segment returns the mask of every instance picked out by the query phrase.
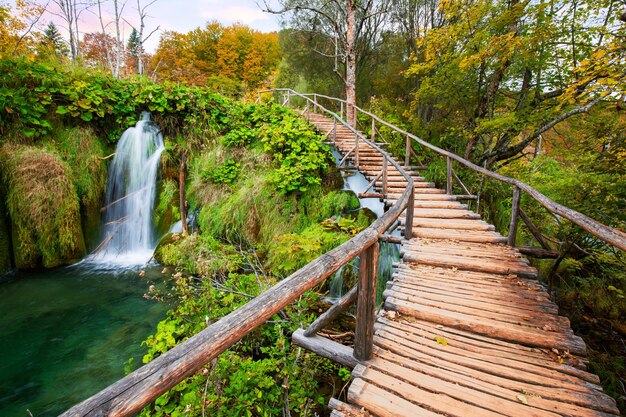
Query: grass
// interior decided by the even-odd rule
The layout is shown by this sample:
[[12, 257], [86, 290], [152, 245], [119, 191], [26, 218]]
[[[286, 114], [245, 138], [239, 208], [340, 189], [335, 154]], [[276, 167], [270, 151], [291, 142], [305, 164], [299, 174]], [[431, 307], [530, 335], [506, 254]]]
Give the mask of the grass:
[[50, 150], [29, 146], [5, 144], [0, 150], [0, 158], [5, 186], [7, 190], [7, 206], [13, 227], [13, 242], [16, 266], [21, 269], [31, 269], [41, 267], [50, 268], [71, 262], [84, 256], [85, 248], [80, 219], [80, 205], [69, 164], [63, 161], [57, 153]]

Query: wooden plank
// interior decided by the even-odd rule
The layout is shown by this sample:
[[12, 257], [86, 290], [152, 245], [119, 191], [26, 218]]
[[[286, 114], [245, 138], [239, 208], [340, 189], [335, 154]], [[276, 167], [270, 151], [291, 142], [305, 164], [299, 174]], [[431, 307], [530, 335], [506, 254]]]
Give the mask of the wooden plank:
[[[457, 229], [481, 231], [495, 231], [495, 226], [489, 224], [481, 220], [467, 219], [456, 219], [443, 222], [439, 219], [423, 218], [414, 218], [413, 223], [414, 227], [436, 228], [443, 229]], [[424, 202], [415, 204], [422, 204], [427, 203], [425, 200]], [[437, 203], [437, 201], [432, 201], [432, 203]]]
[[292, 343], [307, 349], [321, 356], [332, 360], [349, 368], [354, 368], [359, 361], [353, 356], [353, 349], [331, 340], [317, 335], [311, 336], [304, 336], [304, 329], [297, 329], [292, 335]]
[[309, 337], [314, 335], [343, 312], [356, 300], [358, 291], [356, 285], [338, 301], [334, 304], [323, 314], [318, 317], [304, 332], [304, 336]]
[[[438, 386], [434, 389], [430, 384], [426, 390], [417, 385], [420, 381], [415, 379], [409, 383], [405, 379], [418, 376], [422, 379], [435, 379], [402, 369], [398, 370], [397, 366], [390, 363], [386, 363], [393, 373], [389, 375], [389, 369], [385, 369], [388, 373], [380, 372], [382, 359], [374, 359], [371, 365], [377, 365], [376, 369], [357, 366], [352, 374], [368, 383], [377, 386], [421, 407], [427, 408], [437, 413], [444, 414], [451, 417], [464, 417], [468, 416], [479, 417], [501, 417], [502, 414], [487, 410], [474, 404], [461, 401], [440, 390], [443, 384], [431, 384]], [[529, 417], [538, 417], [529, 413]]]
[[405, 335], [399, 335], [389, 331], [390, 329], [377, 329], [375, 337], [375, 345], [385, 350], [405, 356], [409, 355], [416, 361], [422, 361], [426, 359], [437, 360], [442, 369], [452, 365], [456, 370], [459, 366], [487, 373], [509, 380], [544, 387], [550, 387], [583, 393], [595, 392], [600, 388], [596, 385], [572, 376], [567, 375], [551, 370], [547, 370], [537, 366], [525, 368], [514, 361], [491, 357], [487, 355], [477, 355], [460, 349], [456, 349], [450, 345], [445, 346], [438, 344], [432, 345], [431, 341], [422, 339], [418, 342], [407, 339]]
[[567, 350], [577, 355], [586, 355], [586, 347], [581, 338], [572, 335], [568, 336], [553, 332], [540, 330], [532, 328], [501, 323], [461, 313], [448, 311], [438, 308], [414, 304], [394, 297], [386, 298], [385, 309], [394, 310], [424, 320], [447, 326], [453, 327], [478, 333], [489, 336], [519, 343], [534, 347], [553, 348], [561, 350]]
[[544, 300], [540, 301], [530, 298], [516, 297], [517, 293], [510, 291], [478, 291], [467, 286], [460, 285], [457, 287], [448, 286], [423, 280], [419, 282], [399, 278], [395, 280], [387, 283], [388, 288], [396, 287], [417, 290], [427, 291], [434, 294], [444, 295], [451, 298], [456, 296], [460, 299], [466, 299], [479, 301], [492, 304], [496, 308], [502, 307], [506, 308], [511, 307], [524, 311], [534, 312], [535, 313], [540, 312], [556, 314], [558, 309]]
[[[494, 290], [494, 284], [502, 285], [502, 291], [507, 290], [508, 294], [517, 293], [525, 298], [534, 298], [540, 301], [549, 298], [543, 287], [536, 281], [532, 279], [523, 278], [516, 275], [504, 275], [484, 273], [469, 271], [461, 271], [454, 269], [446, 269], [437, 267], [433, 270], [427, 269], [431, 266], [411, 264], [417, 269], [405, 267], [397, 267], [397, 272], [403, 279], [407, 279], [419, 281], [425, 279], [456, 286], [461, 285], [471, 285], [472, 289], [481, 290], [492, 293]], [[484, 276], [476, 276], [480, 274]]]
[[492, 232], [483, 232], [469, 231], [458, 232], [452, 230], [420, 227], [418, 228], [414, 228], [413, 233], [414, 237], [438, 239], [447, 239], [467, 242], [488, 243], [506, 243], [508, 239], [496, 233]]
[[428, 218], [449, 219], [480, 219], [480, 215], [467, 210], [443, 209], [414, 209], [414, 217]]
[[569, 331], [569, 320], [565, 317], [557, 316], [548, 312], [544, 312], [536, 308], [520, 308], [513, 304], [506, 305], [493, 303], [488, 300], [483, 300], [467, 297], [455, 297], [448, 294], [440, 294], [435, 291], [430, 291], [426, 288], [412, 288], [405, 286], [392, 284], [390, 289], [384, 290], [383, 297], [394, 297], [402, 300], [415, 302], [416, 305], [427, 305], [431, 307], [445, 308], [448, 304], [449, 310], [481, 317], [489, 318], [507, 323], [518, 324], [525, 327], [535, 327], [540, 329], [548, 326], [556, 331], [561, 329], [565, 331]]
[[550, 302], [546, 293], [540, 293], [541, 289], [530, 288], [528, 291], [520, 285], [503, 281], [499, 288], [484, 282], [474, 282], [470, 280], [456, 279], [450, 279], [449, 277], [437, 275], [426, 276], [412, 275], [401, 272], [398, 275], [394, 274], [394, 280], [400, 284], [410, 286], [431, 288], [454, 294], [463, 294], [476, 297], [495, 300], [502, 299], [507, 299], [514, 303], [523, 305], [536, 306], [543, 311], [555, 314], [559, 312], [555, 304]]
[[[434, 340], [435, 336], [440, 335], [455, 345], [465, 348], [474, 349], [474, 348], [483, 349], [491, 355], [503, 357], [510, 357], [514, 355], [521, 359], [545, 366], [550, 366], [552, 363], [560, 369], [562, 365], [557, 363], [552, 357], [548, 355], [547, 350], [542, 350], [525, 346], [488, 337], [420, 320], [407, 316], [395, 315], [394, 320], [384, 316], [379, 317], [378, 323], [382, 326], [400, 327], [410, 333], [414, 333], [418, 336]], [[598, 383], [597, 377], [592, 374], [584, 373], [585, 377], [595, 378], [588, 382]]]
[[471, 271], [484, 272], [499, 274], [514, 274], [525, 277], [536, 277], [537, 273], [536, 269], [526, 265], [510, 262], [491, 262], [487, 260], [480, 261], [480, 259], [449, 255], [437, 255], [429, 253], [414, 253], [406, 253], [403, 258], [405, 262], [422, 264], [443, 267], [452, 267]]
[[457, 417], [475, 416], [480, 417], [497, 417], [501, 416], [516, 417], [560, 417], [560, 415], [550, 411], [538, 409], [530, 404], [522, 404], [517, 398], [517, 394], [512, 394], [511, 398], [503, 398], [457, 384], [403, 367], [382, 358], [376, 358], [368, 364], [369, 368], [357, 366], [353, 374], [369, 382], [393, 391], [405, 398], [409, 397], [422, 406], [427, 406], [435, 411]]
[[436, 336], [441, 336], [452, 345], [471, 352], [485, 355], [514, 360], [539, 366], [544, 368], [551, 369], [573, 376], [594, 384], [599, 384], [599, 378], [595, 375], [573, 366], [559, 362], [547, 353], [550, 351], [530, 348], [517, 344], [504, 345], [496, 342], [501, 342], [489, 338], [477, 339], [473, 337], [469, 337], [455, 333], [455, 329], [438, 325], [428, 326], [426, 322], [411, 323], [405, 320], [389, 319], [381, 317], [378, 322], [382, 328], [392, 327], [406, 332], [415, 335], [413, 340], [425, 339], [434, 340]]
[[367, 382], [360, 378], [356, 378], [352, 383], [348, 391], [348, 400], [352, 403], [356, 404], [365, 408], [376, 415], [382, 417], [441, 417], [443, 414], [434, 413], [400, 397], [394, 395], [385, 390]]
[[469, 247], [458, 245], [431, 245], [427, 244], [419, 245], [413, 245], [408, 242], [401, 248], [404, 253], [418, 254], [448, 255], [459, 256], [469, 258], [474, 258], [494, 260], [501, 260], [512, 263], [518, 263], [522, 265], [529, 265], [528, 260], [522, 257], [520, 253], [511, 251], [505, 251], [501, 250], [497, 247], [492, 248], [491, 250], [480, 247]]
[[429, 208], [450, 209], [467, 209], [467, 205], [454, 201], [422, 201], [415, 203], [415, 208]]
[[[574, 392], [566, 389], [555, 388], [519, 382], [493, 375], [489, 373], [439, 361], [437, 359], [423, 358], [415, 361], [412, 357], [403, 356], [380, 348], [375, 349], [376, 358], [373, 362], [379, 358], [438, 379], [502, 398], [515, 399], [512, 401], [519, 401], [518, 395], [522, 394], [530, 405], [540, 409], [556, 412], [563, 415], [574, 416], [598, 416], [613, 415], [617, 409], [613, 400], [607, 395], [596, 390], [591, 393]], [[369, 366], [377, 366], [374, 362]]]
[[510, 307], [496, 306], [488, 302], [443, 296], [425, 291], [413, 290], [395, 286], [393, 290], [384, 290], [383, 297], [406, 301], [412, 303], [418, 309], [424, 306], [432, 308], [445, 309], [450, 312], [466, 314], [479, 319], [483, 319], [525, 327], [555, 332], [569, 332], [569, 320], [564, 317], [537, 312], [533, 313], [529, 310], [523, 310]]

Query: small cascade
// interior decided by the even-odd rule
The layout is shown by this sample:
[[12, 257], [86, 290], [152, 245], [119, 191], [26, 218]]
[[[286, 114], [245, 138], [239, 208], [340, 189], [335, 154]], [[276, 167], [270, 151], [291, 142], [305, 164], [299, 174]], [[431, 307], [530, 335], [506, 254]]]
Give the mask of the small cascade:
[[164, 148], [163, 139], [158, 127], [150, 119], [150, 113], [142, 112], [142, 119], [135, 126], [126, 130], [119, 141], [113, 161], [109, 169], [109, 177], [105, 203], [104, 224], [104, 240], [95, 252], [94, 258], [116, 263], [133, 264], [142, 264], [149, 260], [156, 244], [154, 235], [153, 213], [160, 156]]
[[[382, 294], [388, 281], [391, 280], [393, 273], [393, 262], [400, 262], [400, 256], [399, 245], [380, 241], [378, 265], [377, 298], [377, 302], [382, 301]], [[329, 283], [329, 295], [323, 299], [331, 303], [335, 303], [350, 289], [345, 282], [345, 275], [351, 271], [358, 270], [359, 257], [349, 263], [343, 266], [334, 274]], [[369, 182], [359, 171], [355, 171], [347, 177], [344, 173], [344, 190], [349, 190], [357, 194], [364, 192]], [[358, 198], [361, 204], [361, 208], [366, 208], [370, 210], [375, 214], [377, 218], [383, 215], [385, 211], [384, 204], [377, 198]], [[342, 158], [341, 154], [335, 149], [332, 150], [336, 162], [337, 164]], [[398, 236], [401, 234], [396, 230], [392, 234]]]

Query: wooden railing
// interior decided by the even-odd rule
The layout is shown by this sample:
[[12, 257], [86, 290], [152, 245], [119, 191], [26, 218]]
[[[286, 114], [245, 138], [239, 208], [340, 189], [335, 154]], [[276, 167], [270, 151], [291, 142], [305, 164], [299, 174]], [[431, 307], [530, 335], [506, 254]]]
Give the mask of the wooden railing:
[[[355, 360], [365, 360], [370, 357], [372, 350], [378, 254], [378, 242], [395, 223], [403, 212], [407, 209], [407, 219], [411, 219], [414, 187], [413, 180], [400, 165], [376, 144], [346, 124], [341, 116], [321, 106], [309, 97], [290, 91], [290, 96], [300, 97], [306, 104], [307, 109], [311, 107], [352, 131], [358, 139], [380, 152], [386, 162], [402, 173], [408, 184], [401, 197], [387, 212], [367, 228], [345, 243], [321, 256], [238, 309], [234, 311], [169, 351], [65, 412], [61, 416], [132, 416], [165, 392], [189, 376], [200, 370], [203, 366], [270, 318], [305, 292], [319, 284], [357, 256], [361, 257], [359, 272], [358, 296], [354, 354]], [[406, 233], [411, 237], [411, 230], [408, 226]]]
[[[511, 246], [515, 246], [519, 217], [527, 225], [532, 234], [544, 248], [549, 249], [538, 230], [520, 208], [520, 203], [522, 191], [529, 196], [550, 212], [577, 225], [594, 236], [626, 252], [626, 233], [605, 225], [581, 213], [557, 203], [522, 181], [504, 176], [481, 167], [453, 153], [437, 147], [359, 107], [354, 105], [356, 113], [363, 115], [362, 119], [371, 119], [371, 140], [375, 139], [378, 126], [385, 126], [393, 132], [406, 137], [404, 165], [409, 167], [411, 158], [415, 153], [412, 148], [412, 143], [416, 143], [434, 152], [440, 156], [446, 158], [447, 171], [446, 180], [446, 192], [452, 195], [453, 183], [457, 181], [467, 195], [456, 196], [459, 200], [476, 198], [461, 181], [454, 171], [453, 161], [482, 175], [512, 186], [512, 203], [511, 218], [509, 223], [508, 242]], [[322, 100], [333, 104], [340, 109], [340, 114], [344, 114], [348, 104], [345, 100], [318, 94], [296, 94], [293, 90], [280, 89], [284, 96], [284, 103], [288, 104], [293, 96], [301, 97], [306, 95], [316, 108], [320, 108]]]

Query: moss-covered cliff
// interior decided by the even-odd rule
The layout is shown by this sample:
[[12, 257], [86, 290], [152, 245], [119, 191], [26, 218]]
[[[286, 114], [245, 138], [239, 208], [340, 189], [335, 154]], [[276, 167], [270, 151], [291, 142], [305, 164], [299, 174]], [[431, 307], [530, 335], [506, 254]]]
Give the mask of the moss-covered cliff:
[[34, 269], [42, 267], [49, 268], [73, 262], [85, 255], [85, 246], [80, 219], [80, 206], [77, 192], [72, 179], [71, 168], [58, 154], [50, 150], [23, 145], [5, 144], [0, 151], [3, 178], [7, 192], [6, 201], [11, 223], [13, 250], [16, 267], [20, 269]]

